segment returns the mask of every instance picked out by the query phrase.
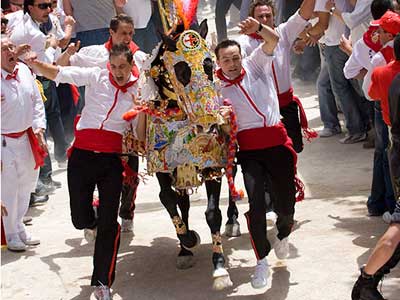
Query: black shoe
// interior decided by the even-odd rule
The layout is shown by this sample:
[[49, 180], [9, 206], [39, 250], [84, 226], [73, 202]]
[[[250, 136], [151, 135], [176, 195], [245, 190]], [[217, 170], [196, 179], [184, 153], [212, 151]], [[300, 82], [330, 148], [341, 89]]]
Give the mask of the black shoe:
[[382, 279], [384, 273], [378, 273], [374, 275], [367, 275], [361, 268], [361, 274], [353, 287], [351, 297], [352, 300], [385, 300], [382, 296], [377, 289], [379, 283]]
[[31, 193], [29, 205], [30, 207], [40, 205], [45, 203], [49, 200], [49, 196], [47, 195], [38, 195], [35, 193]]

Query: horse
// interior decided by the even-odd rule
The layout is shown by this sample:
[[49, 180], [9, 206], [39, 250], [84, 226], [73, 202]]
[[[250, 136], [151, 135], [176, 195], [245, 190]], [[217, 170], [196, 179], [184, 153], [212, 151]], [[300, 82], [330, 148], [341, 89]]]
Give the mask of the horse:
[[232, 285], [229, 274], [225, 267], [225, 261], [220, 230], [222, 219], [219, 203], [221, 187], [222, 168], [226, 167], [227, 159], [227, 138], [221, 129], [221, 118], [218, 113], [220, 97], [214, 78], [214, 67], [212, 55], [205, 41], [208, 29], [206, 20], [200, 24], [199, 30], [184, 30], [180, 26], [170, 35], [163, 35], [161, 45], [155, 50], [148, 74], [153, 80], [158, 90], [158, 96], [148, 103], [147, 148], [148, 173], [156, 173], [161, 190], [159, 194], [160, 200], [167, 211], [174, 225], [181, 248], [177, 258], [177, 268], [190, 268], [194, 263], [192, 250], [200, 243], [200, 237], [195, 231], [189, 229], [189, 195], [191, 190], [204, 182], [207, 190], [207, 207], [205, 214], [212, 238], [213, 288], [219, 291]]

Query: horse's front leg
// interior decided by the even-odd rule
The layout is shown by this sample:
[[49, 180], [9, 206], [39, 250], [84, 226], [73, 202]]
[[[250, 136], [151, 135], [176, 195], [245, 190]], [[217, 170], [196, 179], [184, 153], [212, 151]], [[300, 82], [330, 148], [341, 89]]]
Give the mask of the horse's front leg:
[[216, 290], [221, 290], [228, 287], [232, 286], [232, 282], [230, 278], [229, 274], [225, 267], [225, 260], [223, 252], [222, 241], [220, 230], [221, 226], [222, 218], [221, 212], [219, 208], [219, 203], [221, 187], [221, 180], [207, 180], [205, 184], [206, 184], [207, 196], [208, 200], [207, 209], [205, 213], [206, 217], [207, 223], [210, 229], [212, 237], [212, 252], [213, 250], [212, 260], [214, 269], [213, 272], [213, 279], [214, 277], [213, 288]]

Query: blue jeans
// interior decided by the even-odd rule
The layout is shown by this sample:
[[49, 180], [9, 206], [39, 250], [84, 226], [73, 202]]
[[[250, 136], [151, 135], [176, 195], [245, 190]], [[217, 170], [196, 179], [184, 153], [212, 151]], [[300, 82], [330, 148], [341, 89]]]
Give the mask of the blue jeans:
[[139, 46], [140, 50], [149, 54], [151, 53], [151, 52], [156, 46], [160, 39], [158, 35], [154, 21], [155, 16], [153, 15], [149, 21], [146, 28], [139, 29], [135, 29], [135, 32], [133, 36], [133, 41]]
[[78, 32], [74, 41], [80, 40], [81, 42], [81, 48], [84, 47], [94, 45], [99, 45], [103, 44], [108, 40], [110, 36], [108, 28], [100, 28], [100, 29]]
[[233, 3], [240, 11], [241, 4], [241, 0], [217, 0], [216, 4], [215, 15], [215, 21], [217, 33], [218, 43], [222, 41], [227, 39], [227, 30], [226, 19], [226, 15], [230, 8]]
[[[334, 94], [338, 99], [344, 115], [346, 123], [346, 127], [350, 135], [365, 133], [367, 128], [365, 117], [366, 113], [363, 101], [352, 85], [351, 81], [345, 78], [343, 73], [343, 69], [348, 57], [344, 52], [340, 50], [339, 46], [325, 46], [324, 50], [331, 87]], [[325, 114], [337, 117], [337, 109], [330, 110], [334, 103], [328, 103], [319, 109], [326, 109]], [[323, 101], [330, 100], [330, 98], [326, 99], [322, 99]]]
[[317, 87], [319, 103], [320, 112], [320, 116], [322, 121], [325, 128], [329, 128], [331, 129], [340, 127], [339, 120], [337, 114], [337, 106], [334, 93], [331, 86], [330, 75], [329, 77], [328, 67], [325, 55], [325, 47], [320, 46], [321, 60], [321, 69], [317, 81]]
[[383, 214], [386, 210], [393, 212], [396, 203], [395, 200], [390, 175], [388, 158], [386, 149], [387, 149], [389, 143], [388, 128], [383, 120], [381, 111], [380, 102], [376, 101], [375, 104], [375, 148], [374, 157], [373, 174], [371, 190], [371, 194], [368, 199], [367, 203], [368, 211], [373, 214]]

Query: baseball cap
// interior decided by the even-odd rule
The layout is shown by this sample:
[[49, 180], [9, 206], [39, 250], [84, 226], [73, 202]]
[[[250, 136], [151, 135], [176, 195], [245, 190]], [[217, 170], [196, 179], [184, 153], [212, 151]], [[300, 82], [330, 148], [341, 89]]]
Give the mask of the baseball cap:
[[385, 31], [394, 35], [400, 33], [400, 15], [392, 11], [387, 11], [380, 19], [372, 21], [370, 25], [376, 26], [380, 26]]

